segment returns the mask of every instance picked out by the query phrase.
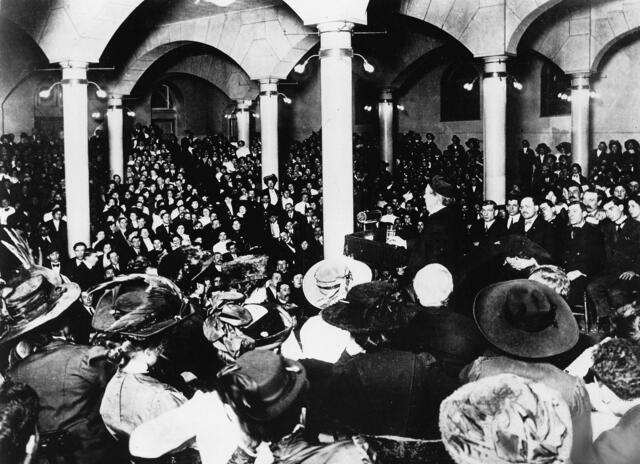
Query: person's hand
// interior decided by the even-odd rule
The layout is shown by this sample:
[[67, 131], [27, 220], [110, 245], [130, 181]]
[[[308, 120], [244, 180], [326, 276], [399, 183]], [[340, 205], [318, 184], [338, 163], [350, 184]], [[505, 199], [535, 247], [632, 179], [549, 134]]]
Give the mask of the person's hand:
[[625, 271], [627, 272], [623, 272], [619, 277], [620, 280], [627, 280], [627, 281], [632, 279], [638, 277], [638, 274], [633, 271]]
[[407, 247], [407, 241], [398, 236], [393, 236], [388, 238], [386, 243], [394, 246], [401, 247], [406, 249]]
[[567, 274], [568, 279], [571, 281], [575, 280], [580, 277], [583, 276], [587, 277], [585, 276], [587, 275], [578, 270], [572, 270], [574, 271], [569, 271]]

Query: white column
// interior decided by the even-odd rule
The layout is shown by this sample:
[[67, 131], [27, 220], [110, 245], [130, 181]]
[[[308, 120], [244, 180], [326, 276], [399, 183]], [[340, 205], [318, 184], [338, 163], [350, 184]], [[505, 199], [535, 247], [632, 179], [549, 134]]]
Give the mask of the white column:
[[330, 22], [317, 25], [320, 35], [322, 146], [323, 202], [324, 251], [325, 259], [343, 255], [345, 235], [353, 233], [354, 210], [353, 193], [353, 160], [352, 137], [353, 125], [352, 102], [352, 64], [351, 31], [354, 24], [346, 22]]
[[278, 96], [277, 79], [266, 79], [260, 81], [260, 114], [262, 157], [262, 168], [261, 177], [263, 178], [271, 174], [275, 174], [279, 178], [279, 163], [278, 120]]
[[124, 175], [124, 162], [123, 139], [123, 116], [122, 97], [119, 95], [110, 95], [108, 102], [108, 108], [106, 113], [109, 144], [109, 158], [110, 174], [111, 178], [115, 175], [119, 175], [123, 183], [125, 182]]
[[237, 110], [236, 114], [237, 130], [237, 137], [238, 141], [244, 141], [247, 148], [250, 144], [250, 109], [252, 102], [251, 100], [237, 100]]
[[506, 119], [507, 87], [506, 56], [498, 56], [485, 58], [482, 88], [483, 133], [485, 150], [484, 155], [484, 187], [485, 199], [494, 201], [499, 204], [504, 204], [506, 195]]
[[381, 156], [382, 161], [388, 163], [390, 172], [393, 172], [393, 148], [394, 144], [393, 137], [393, 129], [394, 107], [391, 89], [384, 89], [378, 103], [379, 129]]
[[583, 175], [588, 176], [589, 170], [588, 162], [589, 158], [589, 129], [590, 107], [590, 89], [589, 74], [585, 73], [583, 74], [575, 74], [571, 76], [571, 105], [572, 125], [571, 129], [572, 141], [572, 161], [579, 164], [582, 168]]
[[68, 250], [71, 256], [73, 244], [80, 241], [90, 244], [90, 222], [88, 132], [87, 62], [63, 62], [62, 68], [63, 112], [65, 179]]

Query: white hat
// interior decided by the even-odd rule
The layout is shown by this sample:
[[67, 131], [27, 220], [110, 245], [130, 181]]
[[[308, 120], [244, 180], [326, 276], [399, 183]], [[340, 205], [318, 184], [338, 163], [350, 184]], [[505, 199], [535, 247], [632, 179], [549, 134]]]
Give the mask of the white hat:
[[329, 258], [318, 262], [309, 269], [304, 276], [303, 281], [303, 293], [309, 303], [318, 308], [323, 309], [345, 297], [349, 289], [354, 286], [363, 283], [370, 282], [372, 278], [372, 270], [364, 263], [345, 256], [341, 256], [336, 258]]
[[421, 306], [430, 307], [441, 306], [449, 297], [453, 289], [453, 282], [452, 275], [446, 267], [437, 263], [433, 263], [425, 266], [416, 273], [413, 280], [413, 287]]

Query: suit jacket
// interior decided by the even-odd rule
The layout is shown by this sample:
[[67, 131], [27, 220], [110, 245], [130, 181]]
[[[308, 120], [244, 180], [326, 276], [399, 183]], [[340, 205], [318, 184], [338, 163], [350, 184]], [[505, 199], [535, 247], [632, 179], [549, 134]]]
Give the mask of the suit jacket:
[[526, 187], [530, 187], [532, 180], [534, 170], [534, 166], [536, 163], [536, 159], [535, 152], [530, 148], [527, 149], [526, 152], [521, 148], [516, 153], [515, 157], [518, 161], [518, 166], [519, 180], [522, 185]]
[[485, 223], [482, 219], [474, 223], [471, 230], [471, 238], [472, 242], [479, 242], [478, 249], [489, 251], [498, 245], [502, 238], [507, 234], [506, 224], [501, 218], [496, 218], [492, 225], [487, 229], [485, 229]]
[[[271, 205], [275, 206], [275, 207], [279, 206], [280, 202], [280, 195], [279, 190], [274, 188], [275, 189], [273, 189], [276, 194], [276, 201], [270, 200]], [[270, 189], [266, 188], [260, 191], [260, 197], [261, 197], [266, 194], [269, 195], [269, 190]]]
[[97, 283], [98, 279], [96, 278], [94, 269], [89, 269], [84, 262], [77, 264], [75, 257], [68, 260], [62, 264], [62, 273], [72, 281], [75, 282], [84, 290]]
[[578, 270], [584, 273], [590, 278], [594, 276], [602, 265], [604, 256], [603, 239], [599, 228], [589, 223], [585, 223], [582, 228], [567, 226], [561, 231], [559, 251], [558, 255], [559, 259], [559, 264], [567, 271]]
[[556, 239], [553, 226], [549, 223], [545, 221], [541, 214], [538, 214], [532, 225], [527, 232], [525, 229], [525, 224], [524, 219], [521, 218], [521, 220], [514, 229], [513, 233], [520, 235], [523, 235], [541, 246], [550, 253], [553, 258], [556, 254]]
[[170, 226], [169, 227], [169, 231], [167, 231], [167, 229], [164, 224], [159, 225], [154, 231], [155, 235], [155, 237], [161, 240], [166, 247], [168, 247], [172, 233]]
[[627, 217], [621, 230], [617, 231], [616, 224], [608, 220], [602, 227], [604, 238], [605, 262], [605, 271], [614, 273], [618, 272], [633, 271], [640, 274], [640, 223], [628, 217]]
[[60, 220], [58, 228], [56, 229], [54, 222], [51, 220], [45, 223], [49, 229], [50, 233], [49, 234], [55, 246], [59, 251], [62, 256], [67, 256], [67, 226], [66, 221]]
[[53, 341], [40, 351], [29, 356], [12, 367], [7, 374], [15, 381], [26, 383], [34, 389], [38, 395], [41, 406], [38, 419], [39, 433], [57, 430], [67, 431], [72, 437], [75, 444], [72, 454], [77, 464], [86, 464], [120, 462], [117, 458], [118, 451], [115, 443], [108, 433], [99, 414], [99, 409], [103, 393], [112, 371], [105, 362], [106, 354], [104, 348], [78, 345], [63, 341]]

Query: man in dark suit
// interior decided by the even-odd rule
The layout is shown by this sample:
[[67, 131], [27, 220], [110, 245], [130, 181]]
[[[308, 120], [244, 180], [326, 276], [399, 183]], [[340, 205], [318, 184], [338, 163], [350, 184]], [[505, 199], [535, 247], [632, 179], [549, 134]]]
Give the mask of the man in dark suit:
[[171, 221], [170, 214], [166, 211], [162, 211], [161, 216], [162, 224], [157, 227], [154, 231], [155, 237], [161, 240], [165, 248], [168, 248], [170, 240], [172, 234], [171, 227]]
[[287, 221], [292, 221], [296, 227], [296, 228], [301, 229], [307, 222], [305, 217], [301, 214], [295, 210], [293, 204], [288, 203], [284, 205], [284, 210], [281, 216], [281, 223], [285, 225]]
[[545, 221], [543, 217], [539, 214], [539, 203], [530, 196], [526, 196], [520, 202], [520, 212], [522, 219], [518, 225], [512, 230], [516, 234], [525, 236], [545, 249], [553, 257], [556, 252], [556, 238], [554, 235], [554, 230], [552, 225]]
[[575, 201], [568, 206], [568, 214], [569, 224], [561, 230], [558, 256], [559, 265], [564, 268], [571, 283], [568, 300], [571, 305], [580, 304], [587, 284], [599, 270], [604, 258], [604, 252], [602, 235], [598, 227], [586, 222], [586, 208], [582, 203]]
[[473, 246], [479, 253], [484, 254], [489, 253], [501, 244], [501, 240], [507, 234], [506, 226], [503, 220], [497, 217], [497, 204], [491, 200], [487, 200], [482, 203], [481, 210], [482, 219], [474, 223], [471, 230], [471, 238]]
[[624, 212], [624, 202], [616, 197], [609, 197], [603, 204], [606, 215], [609, 220], [602, 227], [604, 242], [605, 259], [602, 273], [587, 285], [587, 291], [596, 308], [600, 327], [606, 328], [611, 312], [629, 302], [640, 289], [640, 223], [628, 217]]
[[54, 209], [52, 213], [52, 219], [46, 222], [46, 224], [49, 229], [49, 235], [51, 238], [55, 247], [63, 253], [63, 255], [67, 256], [68, 243], [67, 234], [67, 226], [66, 221], [62, 218], [63, 214], [61, 209]]
[[85, 262], [85, 255], [87, 247], [84, 242], [78, 242], [73, 245], [74, 257], [63, 263], [62, 273], [72, 281], [75, 282], [84, 290], [90, 287], [93, 282], [92, 275], [89, 268]]
[[[600, 141], [597, 148], [590, 152], [589, 161], [589, 169], [600, 165], [604, 159], [607, 161], [609, 160], [607, 145], [604, 141]], [[587, 172], [586, 167], [582, 166], [584, 172]]]
[[528, 140], [522, 140], [522, 148], [518, 150], [516, 158], [518, 163], [519, 184], [521, 188], [521, 191], [528, 193], [530, 190], [533, 176], [534, 166], [536, 159], [535, 152], [530, 147]]
[[519, 206], [519, 198], [515, 196], [508, 196], [506, 200], [506, 210], [507, 214], [506, 223], [507, 232], [511, 234], [516, 230], [518, 225], [522, 219], [521, 218]]

